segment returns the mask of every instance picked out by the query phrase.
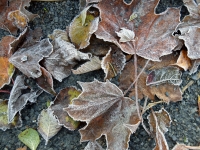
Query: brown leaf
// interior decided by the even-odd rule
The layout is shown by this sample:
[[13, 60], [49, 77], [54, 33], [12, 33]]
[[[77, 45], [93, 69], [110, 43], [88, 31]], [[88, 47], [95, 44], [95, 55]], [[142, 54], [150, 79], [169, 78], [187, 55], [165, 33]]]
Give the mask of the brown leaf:
[[104, 79], [110, 79], [116, 76], [117, 76], [117, 74], [121, 73], [121, 72], [123, 69], [125, 65], [126, 60], [125, 56], [122, 52], [118, 47], [112, 47], [108, 52], [105, 57], [103, 57], [101, 64], [102, 69], [103, 69], [105, 74], [106, 74]]
[[26, 76], [21, 75], [17, 76], [15, 82], [11, 91], [8, 103], [8, 122], [10, 123], [14, 119], [15, 115], [23, 109], [28, 101], [33, 103], [34, 102], [35, 102], [37, 98], [42, 92], [40, 91], [35, 91], [25, 92], [27, 93], [21, 92], [24, 90], [28, 88], [28, 87], [24, 85], [24, 81], [25, 77]]
[[78, 97], [81, 92], [75, 88], [74, 87], [70, 87], [68, 88], [62, 89], [56, 97], [54, 101], [51, 105], [51, 109], [54, 111], [54, 115], [56, 115], [58, 119], [60, 124], [64, 126], [66, 128], [70, 130], [75, 130], [78, 126], [80, 122], [76, 121], [75, 121], [70, 117], [66, 111], [62, 111], [64, 110], [62, 109], [68, 107], [69, 104], [71, 104], [73, 99], [77, 97]]
[[26, 8], [30, 6], [30, 4], [29, 4], [31, 0], [13, 0], [8, 2], [8, 0], [1, 0], [0, 7], [0, 28], [1, 28], [10, 32], [14, 34], [17, 34], [18, 27], [19, 29], [23, 29], [27, 26], [28, 22], [32, 20], [36, 17], [38, 17], [38, 15], [37, 14], [33, 14], [25, 9], [26, 6]]
[[188, 146], [184, 144], [176, 144], [173, 148], [172, 150], [200, 150], [200, 146]]
[[15, 150], [27, 150], [27, 147], [25, 146], [23, 147], [18, 148]]
[[[106, 41], [112, 42], [119, 46], [121, 50], [129, 54], [134, 54], [135, 52], [140, 56], [155, 61], [159, 61], [159, 57], [172, 53], [172, 50], [176, 48], [180, 44], [177, 39], [172, 36], [173, 31], [178, 24], [180, 15], [179, 14], [180, 9], [171, 8], [161, 14], [157, 15], [154, 12], [155, 8], [160, 0], [154, 0], [150, 1], [146, 0], [140, 1], [142, 0], [135, 0], [130, 3], [132, 4], [126, 4], [121, 0], [111, 1], [113, 0], [104, 0], [98, 3], [97, 8], [99, 8], [101, 21], [99, 24], [98, 30], [95, 33], [97, 37]], [[116, 32], [120, 32], [121, 28], [125, 28], [135, 33], [135, 37], [134, 41], [126, 42], [121, 42]], [[131, 15], [136, 17], [134, 18], [130, 19]]]
[[92, 13], [89, 10], [91, 6], [87, 6], [89, 7], [84, 8], [79, 15], [74, 18], [74, 19], [71, 23], [69, 27], [69, 34], [71, 41], [78, 49], [82, 49], [88, 46], [89, 45], [89, 41], [92, 34], [97, 30], [99, 19], [99, 17], [97, 17]]
[[54, 92], [53, 84], [53, 80], [51, 74], [43, 67], [41, 67], [41, 70], [42, 74], [38, 79], [37, 77], [36, 81], [40, 88], [41, 88], [48, 93], [49, 93], [55, 96], [56, 94], [55, 90]]
[[184, 3], [188, 10], [190, 14], [184, 18], [182, 22], [177, 26], [175, 34], [178, 31], [180, 31], [180, 34], [176, 34], [177, 37], [178, 35], [178, 38], [183, 40], [188, 51], [188, 57], [192, 59], [196, 59], [200, 58], [200, 50], [198, 45], [200, 45], [200, 43], [198, 39], [200, 38], [200, 15], [199, 8], [200, 10], [200, 5], [199, 5], [192, 0], [183, 0]]
[[102, 69], [101, 68], [101, 59], [100, 61], [99, 57], [95, 56], [93, 57], [91, 57], [89, 61], [86, 62], [80, 66], [76, 69], [74, 69], [76, 70], [72, 69], [73, 74], [82, 74], [96, 70]]
[[168, 146], [167, 142], [164, 135], [168, 130], [167, 127], [169, 127], [171, 123], [171, 119], [167, 111], [163, 108], [159, 111], [158, 112], [154, 112], [153, 109], [151, 113], [148, 117], [150, 128], [150, 130], [156, 141], [156, 148], [155, 146], [154, 150], [167, 150], [169, 149]]
[[[147, 86], [146, 83], [147, 78], [149, 71], [158, 69], [169, 66], [171, 64], [175, 63], [177, 59], [177, 57], [172, 54], [170, 55], [169, 55], [161, 57], [162, 62], [154, 62], [150, 61], [145, 69], [140, 76], [138, 80], [138, 98], [141, 99], [145, 96], [147, 96], [149, 99], [154, 100], [155, 95], [159, 98], [168, 103], [168, 102], [172, 101], [174, 102], [182, 100], [182, 94], [180, 89], [179, 86], [174, 85], [169, 83], [164, 83], [159, 85]], [[128, 88], [134, 81], [135, 74], [134, 73], [135, 68], [134, 65], [134, 60], [132, 59], [126, 64], [124, 69], [123, 70], [121, 75], [120, 76], [120, 83], [119, 85], [120, 89], [124, 90], [124, 91], [128, 89]], [[138, 74], [140, 73], [146, 62], [146, 60], [140, 57], [138, 57], [137, 66], [138, 66], [137, 71], [138, 69]], [[135, 96], [135, 91], [134, 87], [130, 90], [132, 91], [129, 96], [130, 97]]]
[[176, 63], [171, 65], [176, 65], [182, 68], [186, 71], [191, 68], [192, 64], [192, 63], [191, 59], [187, 56], [187, 51], [185, 50], [181, 50], [179, 57]]
[[12, 54], [11, 52], [10, 54], [10, 43], [14, 41], [15, 39], [15, 37], [11, 36], [6, 36], [2, 38], [0, 42], [0, 68], [1, 72], [0, 73], [0, 88], [2, 88], [5, 84], [9, 84], [11, 79], [14, 72], [14, 67], [11, 63], [10, 64], [8, 60], [9, 58]]
[[68, 77], [71, 73], [71, 69], [76, 65], [78, 61], [83, 60], [89, 60], [90, 58], [90, 54], [84, 53], [81, 52], [76, 49], [74, 45], [64, 40], [62, 40], [62, 37], [58, 37], [52, 42], [54, 51], [53, 52], [49, 57], [44, 59], [44, 65], [46, 69], [50, 72], [55, 79], [61, 82], [64, 78]]
[[52, 34], [49, 34], [48, 36], [51, 40], [55, 40], [56, 38], [61, 37], [62, 40], [69, 42], [70, 41], [68, 36], [68, 32], [63, 30], [57, 29], [55, 29]]
[[106, 82], [100, 82], [96, 80], [95, 81], [88, 83], [79, 82], [83, 90], [79, 97], [74, 99], [72, 105], [70, 105], [65, 109], [68, 113], [73, 119], [82, 121], [86, 121], [87, 125], [83, 128], [79, 130], [81, 137], [81, 141], [94, 141], [104, 135], [106, 136], [107, 144], [107, 149], [128, 149], [128, 143], [130, 139], [131, 132], [124, 124], [132, 125], [137, 124], [139, 119], [137, 114], [136, 105], [134, 101], [129, 98], [124, 96], [122, 92], [118, 87], [107, 80]]

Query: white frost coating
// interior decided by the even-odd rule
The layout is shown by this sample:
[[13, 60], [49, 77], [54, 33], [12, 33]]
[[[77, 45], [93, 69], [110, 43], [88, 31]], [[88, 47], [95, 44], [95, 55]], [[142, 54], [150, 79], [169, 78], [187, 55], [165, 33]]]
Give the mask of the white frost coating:
[[116, 32], [118, 36], [119, 37], [120, 37], [119, 43], [120, 42], [125, 42], [134, 41], [135, 35], [135, 33], [134, 32], [130, 30], [125, 28], [120, 28], [122, 29], [118, 32]]

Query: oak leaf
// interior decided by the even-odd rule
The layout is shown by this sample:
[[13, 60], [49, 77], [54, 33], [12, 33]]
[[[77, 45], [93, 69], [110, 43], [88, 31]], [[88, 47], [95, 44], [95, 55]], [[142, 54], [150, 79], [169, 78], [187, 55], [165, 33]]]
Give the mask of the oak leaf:
[[46, 69], [50, 72], [55, 79], [61, 82], [64, 78], [68, 77], [71, 73], [71, 69], [79, 62], [77, 61], [85, 60], [89, 60], [90, 58], [90, 54], [86, 53], [83, 53], [77, 50], [74, 45], [64, 40], [62, 40], [62, 37], [58, 37], [52, 42], [53, 46], [53, 53], [50, 54], [50, 56], [44, 59], [44, 65]]
[[104, 135], [106, 136], [107, 144], [107, 149], [128, 149], [128, 143], [130, 139], [131, 131], [124, 125], [127, 124], [132, 125], [137, 124], [139, 119], [137, 114], [136, 105], [134, 101], [129, 98], [124, 96], [122, 92], [118, 87], [107, 80], [106, 82], [100, 82], [96, 80], [95, 81], [88, 83], [79, 82], [83, 90], [79, 96], [72, 101], [74, 102], [65, 109], [72, 118], [76, 120], [84, 121], [88, 124], [83, 128], [79, 130], [81, 137], [81, 141], [94, 141]]
[[54, 101], [52, 102], [50, 108], [54, 111], [54, 115], [56, 115], [59, 121], [59, 124], [63, 125], [66, 128], [70, 130], [74, 130], [79, 126], [80, 122], [76, 121], [75, 121], [69, 116], [67, 112], [62, 109], [68, 107], [69, 104], [71, 104], [73, 99], [77, 97], [81, 92], [75, 88], [73, 87], [67, 87], [69, 88], [62, 89], [56, 97]]
[[60, 130], [62, 126], [60, 125], [59, 124], [58, 120], [55, 116], [54, 114], [53, 116], [53, 111], [49, 108], [45, 109], [47, 110], [42, 110], [42, 111], [38, 117], [38, 131], [42, 136], [45, 140], [45, 144], [46, 146], [48, 142], [50, 138], [51, 138], [57, 134]]
[[[151, 70], [158, 70], [164, 67], [166, 67], [176, 62], [177, 58], [177, 57], [172, 54], [165, 56], [161, 57], [162, 62], [157, 62], [149, 61], [149, 62], [144, 70], [138, 79], [137, 85], [138, 87], [138, 98], [141, 99], [145, 96], [154, 101], [155, 95], [159, 98], [168, 103], [168, 102], [172, 101], [174, 102], [182, 100], [182, 93], [179, 87], [179, 86], [168, 83], [163, 83], [159, 85], [155, 85], [147, 86], [146, 80], [148, 75]], [[123, 91], [127, 90], [130, 85], [134, 82], [135, 78], [134, 79], [135, 75], [134, 69], [135, 71], [134, 63], [134, 59], [132, 58], [125, 66], [120, 77], [119, 84], [119, 88], [123, 90]], [[141, 72], [147, 60], [143, 59], [145, 58], [138, 57], [137, 62], [137, 68], [138, 74]], [[135, 88], [133, 87], [130, 92], [129, 97], [135, 96]]]
[[0, 28], [1, 28], [10, 32], [10, 33], [17, 34], [18, 27], [19, 29], [23, 29], [27, 26], [28, 22], [32, 20], [36, 17], [38, 17], [38, 15], [37, 14], [33, 14], [25, 9], [25, 7], [29, 7], [31, 5], [29, 4], [31, 0], [14, 0], [10, 1], [6, 0], [1, 0], [0, 7]]
[[0, 76], [0, 88], [2, 88], [5, 84], [9, 84], [11, 79], [14, 72], [14, 67], [8, 60], [12, 54], [10, 51], [10, 43], [12, 43], [15, 39], [15, 37], [11, 36], [6, 36], [2, 38], [0, 42], [0, 71], [1, 69]]
[[[114, 43], [119, 46], [122, 51], [129, 54], [134, 54], [136, 51], [136, 54], [147, 59], [158, 61], [161, 56], [169, 54], [180, 44], [178, 40], [172, 36], [172, 34], [179, 22], [179, 9], [171, 8], [167, 10], [161, 14], [155, 14], [154, 11], [159, 1], [160, 0], [150, 0], [152, 1], [144, 0], [133, 0], [130, 4], [126, 4], [123, 0], [115, 0], [117, 1], [109, 0], [104, 0], [98, 3], [97, 8], [99, 8], [101, 21], [99, 24], [98, 29], [95, 33], [98, 38]], [[135, 41], [120, 42], [120, 40], [116, 32], [120, 32], [121, 28], [125, 28], [129, 30], [135, 34]], [[135, 18], [130, 20], [130, 18], [134, 13]]]

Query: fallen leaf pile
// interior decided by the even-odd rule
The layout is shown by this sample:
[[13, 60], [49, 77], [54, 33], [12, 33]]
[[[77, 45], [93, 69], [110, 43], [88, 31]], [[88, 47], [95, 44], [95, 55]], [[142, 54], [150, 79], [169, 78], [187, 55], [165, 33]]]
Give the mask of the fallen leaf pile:
[[[183, 0], [184, 4], [187, 8], [190, 14], [186, 16], [180, 22], [180, 8], [169, 8], [164, 12], [156, 15], [155, 10], [160, 0], [133, 0], [128, 5], [122, 0], [80, 0], [81, 6], [81, 13], [75, 17], [69, 26], [64, 30], [55, 29], [49, 38], [42, 39], [42, 32], [39, 28], [32, 30], [27, 23], [39, 15], [33, 14], [24, 8], [29, 7], [30, 0], [13, 0], [8, 2], [8, 0], [2, 0], [0, 3], [0, 28], [9, 31], [12, 35], [3, 37], [0, 42], [0, 88], [3, 88], [5, 84], [10, 84], [14, 71], [18, 69], [23, 75], [17, 74], [8, 100], [0, 100], [0, 129], [4, 130], [22, 126], [21, 111], [28, 103], [36, 103], [39, 95], [44, 91], [55, 96], [55, 100], [51, 102], [47, 109], [42, 110], [38, 118], [38, 131], [45, 140], [47, 145], [50, 139], [57, 134], [62, 127], [72, 130], [79, 128], [80, 122], [85, 122], [86, 125], [79, 130], [81, 137], [81, 142], [89, 141], [84, 150], [104, 150], [96, 140], [105, 135], [106, 139], [107, 149], [112, 150], [127, 150], [129, 147], [130, 135], [135, 133], [141, 123], [145, 127], [143, 123], [143, 115], [148, 109], [152, 109], [148, 116], [149, 129], [144, 128], [155, 140], [156, 145], [154, 150], [168, 150], [169, 148], [165, 135], [171, 123], [171, 118], [168, 112], [163, 108], [159, 111], [154, 111], [152, 107], [160, 103], [167, 103], [181, 101], [183, 94], [179, 86], [182, 82], [181, 77], [183, 71], [190, 71], [191, 74], [195, 73], [200, 63], [200, 45], [199, 41], [200, 29], [200, 5], [199, 1], [193, 0]], [[105, 72], [104, 83], [94, 79], [94, 82], [78, 82], [82, 89], [82, 92], [74, 87], [67, 87], [56, 93], [54, 89], [53, 79], [57, 80], [61, 82], [72, 74], [82, 74], [101, 69]], [[19, 134], [19, 139], [32, 150], [36, 150], [40, 141], [39, 136], [36, 130], [29, 128]], [[28, 77], [35, 80], [40, 90], [33, 89], [27, 85], [25, 81]], [[172, 149], [176, 150], [194, 148], [183, 144], [178, 144]], [[148, 103], [141, 107], [139, 102], [143, 99], [150, 99], [153, 103]], [[119, 86], [109, 81], [119, 75]], [[19, 37], [13, 36], [20, 32]], [[156, 96], [160, 101], [156, 102]]]

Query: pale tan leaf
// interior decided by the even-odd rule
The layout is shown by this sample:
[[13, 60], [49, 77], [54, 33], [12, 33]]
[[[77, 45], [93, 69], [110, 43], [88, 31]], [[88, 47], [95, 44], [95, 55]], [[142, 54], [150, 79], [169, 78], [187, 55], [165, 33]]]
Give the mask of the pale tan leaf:
[[90, 140], [84, 149], [85, 150], [104, 150], [99, 143], [95, 141], [94, 142], [90, 142]]
[[118, 32], [116, 32], [118, 37], [120, 37], [119, 42], [125, 42], [134, 41], [135, 35], [135, 33], [134, 32], [130, 30], [125, 28], [120, 28], [122, 29]]

